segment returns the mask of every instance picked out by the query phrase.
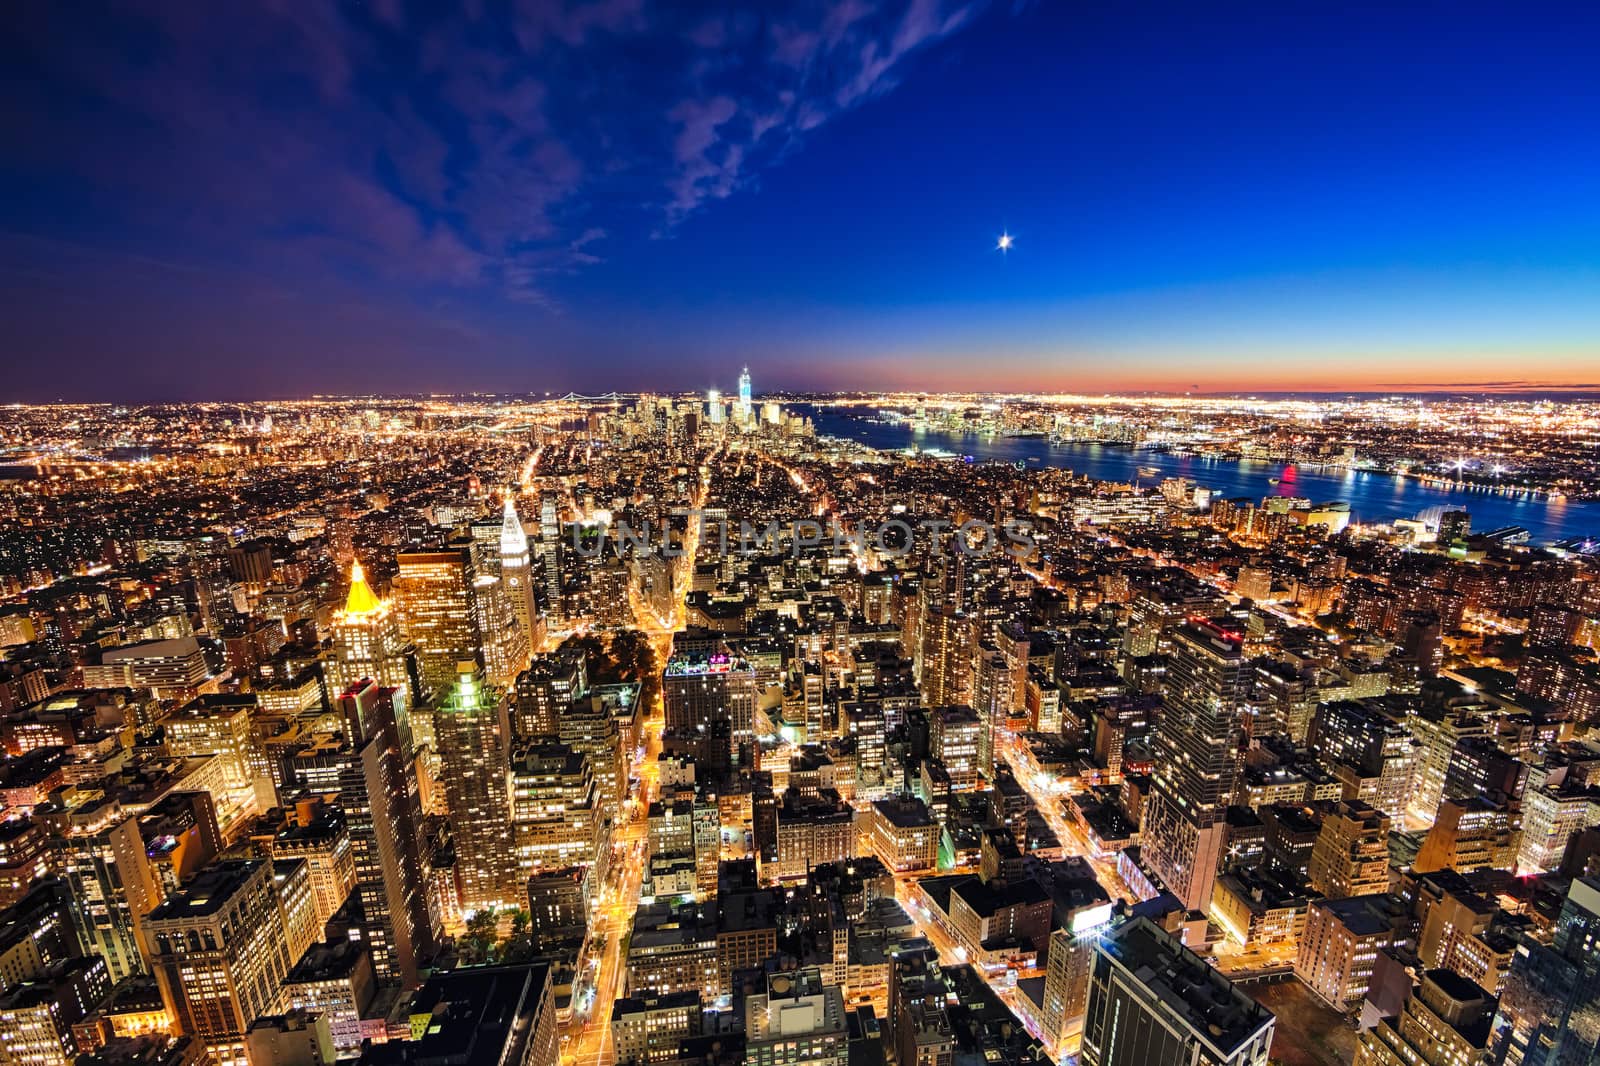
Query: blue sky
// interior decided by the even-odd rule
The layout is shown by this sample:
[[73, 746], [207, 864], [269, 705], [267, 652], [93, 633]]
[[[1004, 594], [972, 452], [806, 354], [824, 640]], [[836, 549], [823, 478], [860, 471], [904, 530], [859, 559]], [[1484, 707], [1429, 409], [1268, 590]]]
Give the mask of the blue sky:
[[[1596, 384], [1600, 374], [1600, 14], [1590, 5], [993, 3], [927, 0], [833, 4], [462, 3], [449, 12], [385, 3], [278, 3], [231, 5], [24, 5], [6, 55], [0, 167], [0, 399], [290, 396], [322, 391], [729, 387], [746, 361], [762, 387], [1231, 390]], [[1002, 229], [1017, 236], [1009, 256], [993, 250]]]

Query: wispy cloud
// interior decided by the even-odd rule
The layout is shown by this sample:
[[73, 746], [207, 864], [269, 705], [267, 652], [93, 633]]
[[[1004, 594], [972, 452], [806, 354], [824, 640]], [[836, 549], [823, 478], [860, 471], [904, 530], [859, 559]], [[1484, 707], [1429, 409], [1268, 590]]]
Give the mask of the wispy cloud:
[[[912, 56], [970, 23], [984, 0], [849, 0], [706, 9], [647, 0], [472, 0], [452, 8], [390, 0], [364, 5], [262, 0], [242, 5], [102, 4], [93, 11], [34, 8], [19, 26], [27, 58], [23, 95], [0, 119], [0, 132], [21, 146], [15, 164], [45, 180], [67, 176], [151, 234], [175, 235], [196, 259], [256, 260], [264, 269], [289, 265], [309, 280], [318, 271], [433, 287], [497, 291], [519, 302], [552, 307], [551, 279], [603, 262], [596, 246], [605, 239], [609, 258], [632, 240], [669, 235], [696, 212], [745, 188], [831, 118], [893, 89], [906, 76]], [[49, 131], [88, 126], [104, 135], [73, 140]]]

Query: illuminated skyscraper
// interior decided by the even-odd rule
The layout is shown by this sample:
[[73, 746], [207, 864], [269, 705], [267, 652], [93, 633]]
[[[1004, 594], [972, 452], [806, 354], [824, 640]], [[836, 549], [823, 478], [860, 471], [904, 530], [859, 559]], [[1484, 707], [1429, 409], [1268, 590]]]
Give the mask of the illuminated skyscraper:
[[482, 656], [482, 638], [476, 594], [476, 574], [471, 550], [458, 544], [444, 551], [398, 553], [399, 572], [395, 584], [405, 629], [416, 650], [422, 682], [433, 692], [446, 692], [455, 681], [457, 663]]
[[1559, 1066], [1570, 1063], [1593, 1063], [1600, 1054], [1600, 881], [1583, 877], [1573, 881], [1557, 921], [1553, 941], [1548, 947], [1529, 937], [1519, 946], [1500, 998], [1490, 1040], [1490, 1061], [1498, 1066]]
[[586, 759], [580, 754], [556, 741], [544, 741], [520, 748], [511, 758], [511, 811], [519, 884], [535, 873], [562, 869], [595, 860], [600, 823], [597, 788]]
[[978, 651], [974, 687], [974, 706], [980, 718], [981, 726], [977, 761], [979, 769], [986, 780], [993, 780], [997, 762], [1000, 758], [999, 746], [1013, 702], [1012, 690], [1015, 674], [1003, 654], [993, 648], [981, 647]]
[[1142, 819], [1143, 856], [1154, 872], [1188, 909], [1208, 908], [1227, 830], [1224, 817], [1234, 786], [1249, 676], [1242, 653], [1242, 634], [1203, 619], [1183, 625], [1173, 633], [1174, 654], [1166, 677], [1163, 714], [1156, 733], [1153, 786]]
[[457, 869], [463, 909], [470, 910], [521, 900], [522, 888], [516, 884], [510, 805], [507, 788], [509, 773], [510, 702], [501, 690], [485, 685], [476, 661], [465, 660], [458, 664], [456, 682], [436, 715], [435, 729], [442, 760], [442, 769], [457, 857]]
[[948, 704], [971, 704], [974, 697], [974, 657], [976, 649], [976, 628], [972, 618], [950, 602], [929, 607], [921, 629], [920, 684], [928, 706], [940, 706]]
[[500, 560], [502, 587], [531, 651], [534, 643], [535, 625], [538, 620], [538, 612], [533, 585], [531, 559], [528, 541], [517, 513], [512, 495], [508, 492], [505, 500], [500, 541]]
[[558, 499], [552, 495], [546, 495], [541, 502], [538, 554], [543, 567], [546, 595], [546, 609], [551, 617], [560, 620], [564, 615], [562, 597], [563, 583], [560, 563], [561, 559], [560, 545], [561, 525]]
[[58, 863], [89, 950], [105, 958], [115, 981], [143, 972], [145, 965], [137, 938], [136, 921], [159, 900], [159, 887], [138, 836], [136, 820], [124, 818], [121, 805], [107, 796], [84, 803], [72, 811], [59, 845]]
[[530, 649], [526, 632], [517, 619], [503, 580], [480, 569], [474, 585], [475, 598], [479, 614], [478, 624], [481, 637], [481, 657], [488, 680], [495, 685], [509, 686], [528, 661]]
[[742, 371], [739, 380], [739, 399], [738, 420], [741, 425], [749, 424], [753, 419], [752, 384], [749, 370], [746, 366]]
[[397, 614], [388, 602], [377, 597], [366, 580], [360, 562], [354, 562], [351, 568], [350, 588], [345, 607], [333, 620], [331, 653], [327, 662], [329, 692], [340, 693], [366, 678], [376, 681], [380, 686], [400, 690], [403, 700], [410, 702], [410, 681], [406, 660], [406, 648], [400, 630]]
[[714, 761], [723, 769], [733, 766], [751, 766], [754, 760], [754, 736], [753, 725], [757, 691], [755, 670], [746, 660], [720, 653], [711, 655], [674, 656], [665, 669], [663, 679], [665, 727], [674, 742], [681, 739], [707, 743], [713, 748]]
[[355, 864], [355, 885], [374, 968], [380, 978], [400, 980], [413, 987], [418, 979], [417, 957], [426, 955], [433, 945], [434, 929], [427, 908], [419, 843], [421, 811], [412, 762], [401, 753], [411, 745], [408, 717], [395, 699], [395, 691], [369, 683], [347, 689], [338, 699], [338, 709], [346, 724], [345, 737], [313, 742], [287, 759], [284, 773], [286, 788], [312, 795], [336, 792], [346, 823]]
[[707, 398], [707, 409], [709, 422], [714, 425], [722, 424], [724, 420], [724, 408], [720, 390], [714, 388], [709, 390]]

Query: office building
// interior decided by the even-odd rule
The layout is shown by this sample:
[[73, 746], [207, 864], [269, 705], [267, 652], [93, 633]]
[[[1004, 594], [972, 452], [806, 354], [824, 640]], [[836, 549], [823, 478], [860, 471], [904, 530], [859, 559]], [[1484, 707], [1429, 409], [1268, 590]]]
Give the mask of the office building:
[[421, 680], [431, 693], [445, 693], [456, 683], [458, 663], [481, 658], [483, 642], [476, 591], [476, 571], [470, 547], [463, 545], [440, 551], [402, 552], [397, 555], [398, 570], [394, 587], [405, 634], [415, 648]]
[[738, 396], [736, 420], [742, 427], [752, 422], [754, 411], [752, 399], [752, 383], [749, 370], [746, 366], [741, 372], [738, 383]]
[[1441, 803], [1435, 821], [1428, 831], [1412, 865], [1415, 872], [1422, 873], [1451, 869], [1466, 873], [1481, 869], [1511, 869], [1516, 861], [1518, 846], [1518, 830], [1515, 811], [1505, 805], [1482, 797], [1476, 796], [1458, 800], [1447, 799]]
[[977, 628], [974, 620], [953, 603], [936, 603], [928, 606], [921, 624], [921, 645], [918, 659], [920, 687], [927, 705], [935, 707], [958, 704], [970, 706], [974, 697], [974, 665], [977, 648]]
[[517, 748], [510, 760], [510, 815], [518, 883], [525, 883], [531, 875], [592, 860], [598, 847], [601, 821], [596, 784], [584, 757], [558, 742], [550, 741]]
[[551, 653], [535, 655], [530, 664], [516, 679], [513, 725], [518, 738], [528, 740], [541, 737], [555, 737], [561, 734], [561, 719], [588, 690], [586, 656], [581, 648], [567, 647]]
[[1518, 946], [1516, 958], [1501, 994], [1491, 1036], [1489, 1061], [1497, 1066], [1562, 1066], [1569, 1063], [1593, 1063], [1600, 1054], [1600, 881], [1587, 877], [1573, 881], [1558, 917], [1552, 943], [1546, 946], [1530, 938]]
[[1388, 842], [1391, 821], [1387, 815], [1359, 800], [1342, 801], [1325, 815], [1309, 860], [1308, 877], [1312, 890], [1330, 899], [1387, 892], [1389, 888], [1389, 859]]
[[323, 927], [345, 901], [356, 882], [356, 860], [346, 813], [340, 808], [306, 800], [288, 812], [285, 825], [272, 836], [266, 845], [274, 861], [304, 860], [309, 872], [318, 927]]
[[1149, 867], [1189, 910], [1208, 907], [1226, 836], [1225, 811], [1233, 793], [1242, 735], [1242, 718], [1250, 676], [1242, 653], [1243, 633], [1217, 623], [1194, 619], [1173, 632], [1174, 651], [1164, 685], [1164, 711], [1155, 734], [1153, 787], [1144, 807], [1141, 831], [1142, 856]]
[[1093, 962], [1081, 1048], [1083, 1066], [1186, 1066], [1198, 1062], [1227, 1066], [1266, 1066], [1276, 1023], [1273, 1014], [1151, 920], [1141, 916], [1114, 929], [1101, 939]]
[[848, 1041], [842, 992], [837, 985], [826, 985], [818, 968], [803, 969], [767, 975], [766, 993], [749, 996], [745, 1002], [746, 1062], [758, 1066], [845, 1066], [848, 1060]]
[[432, 952], [436, 926], [428, 908], [420, 846], [421, 810], [410, 764], [401, 759], [394, 691], [371, 683], [341, 694], [337, 706], [349, 729], [345, 738], [317, 738], [294, 752], [286, 762], [284, 779], [305, 795], [336, 793], [345, 818], [354, 860], [356, 894], [364, 932], [378, 977], [415, 985], [419, 960]]
[[861, 821], [864, 839], [880, 861], [890, 870], [900, 872], [934, 869], [937, 864], [940, 835], [940, 828], [925, 803], [912, 796], [893, 796], [873, 803]]
[[501, 690], [485, 685], [482, 674], [472, 660], [459, 661], [457, 677], [436, 717], [435, 725], [457, 859], [457, 873], [462, 907], [468, 910], [521, 902], [524, 882], [518, 878], [508, 788], [510, 750], [509, 700]]
[[1487, 1045], [1497, 1001], [1476, 984], [1449, 970], [1435, 969], [1423, 973], [1420, 985], [1409, 994], [1398, 1018], [1383, 1018], [1373, 1027], [1361, 1033], [1352, 1066], [1466, 1066], [1480, 1061]]
[[73, 1027], [112, 992], [112, 983], [105, 961], [97, 956], [79, 956], [55, 963], [23, 982], [0, 992], [0, 1061], [10, 1066], [69, 1066], [78, 1049]]
[[985, 743], [983, 735], [987, 724], [973, 708], [966, 706], [946, 706], [929, 711], [930, 741], [930, 752], [943, 766], [952, 787], [963, 788], [975, 786], [982, 777], [981, 756]]
[[701, 1031], [702, 1000], [698, 991], [686, 990], [653, 996], [620, 998], [611, 1007], [610, 1022], [615, 1062], [646, 1065], [677, 1060], [680, 1041]]
[[340, 941], [312, 945], [300, 958], [283, 981], [283, 1005], [285, 1009], [316, 1013], [325, 1019], [334, 1049], [338, 1054], [351, 1054], [359, 1050], [366, 1035], [363, 1018], [373, 1003], [377, 992], [376, 977], [367, 945], [358, 941]]
[[510, 605], [514, 617], [531, 652], [542, 627], [536, 599], [535, 581], [528, 539], [516, 510], [513, 496], [508, 491], [504, 505], [499, 543], [501, 588]]
[[539, 540], [537, 546], [537, 555], [540, 562], [544, 584], [544, 608], [549, 618], [558, 623], [566, 617], [563, 599], [564, 584], [562, 570], [562, 554], [560, 508], [559, 500], [554, 495], [546, 495], [541, 500]]
[[763, 876], [783, 880], [803, 879], [816, 866], [849, 860], [855, 856], [857, 835], [853, 808], [841, 799], [835, 790], [823, 789], [815, 796], [806, 796], [792, 788], [785, 792], [777, 816], [777, 864], [763, 864]]
[[668, 662], [662, 678], [666, 735], [692, 739], [711, 738], [705, 742], [712, 746], [710, 766], [719, 769], [754, 766], [755, 758], [753, 723], [758, 686], [755, 669], [747, 660], [725, 653], [676, 655]]
[[540, 951], [552, 952], [581, 945], [588, 933], [589, 893], [586, 888], [595, 866], [545, 871], [531, 876], [527, 886], [529, 922], [529, 934]]
[[200, 1038], [220, 1064], [245, 1063], [244, 1039], [252, 1020], [278, 1011], [283, 980], [292, 966], [284, 914], [269, 862], [229, 860], [210, 867], [145, 917], [140, 931], [177, 1032]]
[[1378, 953], [1403, 940], [1409, 926], [1398, 898], [1388, 895], [1370, 895], [1312, 902], [1306, 918], [1305, 932], [1298, 946], [1294, 967], [1295, 977], [1340, 1012], [1359, 1002], [1367, 993]]
[[246, 1034], [245, 1045], [248, 1061], [253, 1064], [271, 1063], [275, 1066], [332, 1066], [337, 1054], [327, 1018], [324, 1014], [296, 1009], [284, 1014], [263, 1016], [252, 1022]]

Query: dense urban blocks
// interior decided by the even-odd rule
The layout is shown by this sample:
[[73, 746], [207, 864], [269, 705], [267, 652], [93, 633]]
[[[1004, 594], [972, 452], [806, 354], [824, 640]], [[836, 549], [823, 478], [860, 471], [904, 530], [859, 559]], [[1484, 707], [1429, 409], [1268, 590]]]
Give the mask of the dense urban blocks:
[[[1586, 924], [1600, 905], [1600, 751], [1586, 736], [1599, 713], [1600, 582], [1585, 551], [1473, 526], [1469, 491], [1454, 508], [1388, 521], [1261, 485], [1257, 500], [1226, 499], [1187, 477], [1094, 481], [1057, 466], [878, 450], [816, 429], [837, 407], [638, 394], [627, 398], [344, 400], [146, 412], [126, 424], [95, 408], [3, 413], [50, 443], [50, 469], [0, 482], [6, 566], [0, 671], [0, 1034], [22, 1062], [668, 1064], [1078, 1061], [1102, 1063], [1528, 1064], [1592, 1053]], [[1075, 401], [920, 398], [910, 416], [1067, 441], [1082, 428]], [[1028, 554], [960, 550], [976, 516], [995, 529], [1025, 520], [1036, 538]], [[1173, 446], [1169, 413], [1103, 420], [1110, 443]], [[161, 460], [88, 457], [87, 436], [131, 432]], [[888, 516], [924, 534], [884, 551], [851, 534]], [[713, 530], [742, 524], [772, 532], [750, 551], [726, 552]]]

